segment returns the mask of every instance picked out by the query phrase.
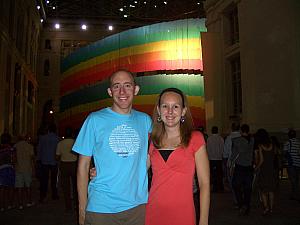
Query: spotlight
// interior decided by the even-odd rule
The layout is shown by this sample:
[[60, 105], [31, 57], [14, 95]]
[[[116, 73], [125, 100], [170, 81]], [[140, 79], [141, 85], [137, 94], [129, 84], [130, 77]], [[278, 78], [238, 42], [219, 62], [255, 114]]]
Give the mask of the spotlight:
[[157, 5], [154, 5], [155, 8], [157, 8]]
[[146, 0], [145, 2], [144, 0], [144, 4], [147, 4]]
[[139, 2], [135, 1], [133, 2], [136, 4]]
[[51, 110], [48, 112], [51, 114], [55, 113]]
[[37, 7], [38, 11], [40, 8], [40, 6], [38, 4]]
[[81, 29], [83, 30], [87, 30], [87, 25], [86, 24], [82, 24]]
[[108, 28], [108, 30], [112, 31], [113, 30], [113, 26], [111, 25], [109, 25]]
[[54, 6], [51, 8], [54, 10], [57, 8]]
[[124, 13], [124, 17], [127, 18], [129, 16], [125, 14]]
[[167, 1], [164, 1], [165, 6], [167, 3]]
[[47, 0], [46, 3], [49, 4], [50, 2], [51, 1]]
[[122, 12], [124, 9], [122, 8], [118, 9]]
[[42, 24], [44, 20], [42, 19], [40, 19], [40, 21]]
[[55, 26], [56, 29], [60, 29], [60, 24], [58, 23], [56, 23]]

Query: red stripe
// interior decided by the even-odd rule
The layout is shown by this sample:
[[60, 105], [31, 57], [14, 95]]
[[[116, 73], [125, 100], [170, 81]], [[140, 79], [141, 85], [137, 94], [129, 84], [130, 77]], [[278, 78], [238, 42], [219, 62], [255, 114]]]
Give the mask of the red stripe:
[[67, 92], [80, 88], [82, 85], [93, 84], [98, 81], [101, 81], [109, 77], [111, 73], [120, 68], [129, 70], [133, 72], [142, 72], [160, 70], [171, 70], [184, 69], [199, 70], [197, 69], [203, 70], [202, 61], [197, 59], [195, 60], [191, 60], [185, 59], [187, 60], [162, 60], [154, 61], [146, 63], [132, 64], [121, 64], [117, 67], [112, 67], [107, 69], [101, 68], [102, 63], [93, 67], [70, 76], [63, 80], [61, 83], [60, 95], [63, 96]]

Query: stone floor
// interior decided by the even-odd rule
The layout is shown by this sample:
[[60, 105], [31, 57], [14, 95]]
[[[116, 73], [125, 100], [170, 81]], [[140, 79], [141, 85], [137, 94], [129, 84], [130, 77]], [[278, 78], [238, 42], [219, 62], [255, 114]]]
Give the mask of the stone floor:
[[[262, 216], [262, 210], [258, 203], [257, 198], [253, 196], [252, 210], [248, 216], [239, 216], [237, 211], [233, 206], [231, 193], [212, 193], [211, 200], [210, 225], [300, 225], [300, 202], [289, 200], [288, 195], [290, 187], [288, 180], [281, 180], [280, 187], [276, 195], [276, 201], [274, 211], [272, 215]], [[21, 210], [15, 209], [3, 212], [0, 212], [0, 225], [77, 225], [77, 221], [75, 213], [65, 213], [63, 199], [58, 200], [49, 200], [42, 204], [36, 204], [35, 206]], [[35, 181], [34, 189], [37, 196], [38, 196], [37, 189], [38, 185]], [[36, 197], [34, 202], [38, 202]], [[169, 225], [173, 224], [165, 224]]]

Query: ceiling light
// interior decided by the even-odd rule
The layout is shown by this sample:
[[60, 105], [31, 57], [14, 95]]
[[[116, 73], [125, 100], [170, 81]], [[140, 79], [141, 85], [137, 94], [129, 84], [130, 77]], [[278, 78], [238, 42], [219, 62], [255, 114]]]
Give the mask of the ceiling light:
[[113, 30], [113, 26], [111, 25], [109, 25], [108, 28], [108, 30], [112, 31]]
[[144, 0], [144, 4], [147, 4], [146, 0], [145, 2]]
[[54, 6], [51, 8], [54, 10], [57, 8]]
[[135, 6], [136, 5], [131, 5], [128, 7], [130, 7], [134, 8]]
[[122, 11], [125, 9], [121, 8], [118, 10]]
[[53, 110], [50, 110], [49, 113], [52, 114], [54, 113]]
[[55, 24], [55, 29], [60, 29], [60, 24], [58, 23]]
[[200, 2], [197, 2], [197, 5], [200, 5]]
[[139, 2], [135, 1], [133, 2], [136, 4]]
[[37, 7], [38, 11], [40, 8], [40, 6], [38, 4]]
[[154, 5], [155, 8], [158, 8], [156, 7], [158, 6]]
[[87, 30], [87, 25], [86, 24], [82, 24], [81, 29], [83, 30]]
[[50, 2], [51, 1], [47, 0], [46, 3], [49, 4]]
[[40, 19], [40, 21], [42, 24], [44, 20], [42, 19]]
[[129, 16], [125, 14], [124, 15], [123, 17], [127, 18]]
[[167, 3], [167, 1], [164, 1], [165, 6]]

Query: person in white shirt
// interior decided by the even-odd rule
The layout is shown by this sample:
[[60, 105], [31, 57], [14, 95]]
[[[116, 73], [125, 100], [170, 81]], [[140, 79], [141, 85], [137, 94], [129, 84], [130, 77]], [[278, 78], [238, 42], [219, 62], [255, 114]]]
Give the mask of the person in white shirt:
[[213, 125], [212, 130], [212, 135], [208, 137], [207, 141], [207, 145], [208, 157], [210, 161], [210, 168], [212, 184], [213, 192], [221, 192], [224, 190], [223, 179], [222, 158], [224, 146], [224, 141], [222, 137], [218, 134], [218, 127]]
[[77, 199], [76, 175], [77, 165], [77, 161], [78, 155], [71, 151], [74, 143], [74, 138], [73, 140], [72, 133], [73, 133], [72, 128], [68, 127], [67, 127], [65, 131], [65, 138], [57, 144], [56, 155], [60, 162], [59, 167], [60, 169], [62, 189], [63, 189], [65, 202], [65, 209], [66, 211], [70, 211], [72, 210], [72, 206], [73, 204], [74, 209], [77, 204], [77, 202], [72, 203], [71, 194], [72, 192], [73, 199], [76, 201]]

